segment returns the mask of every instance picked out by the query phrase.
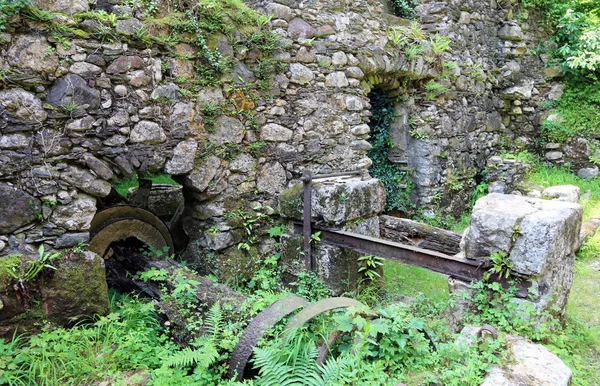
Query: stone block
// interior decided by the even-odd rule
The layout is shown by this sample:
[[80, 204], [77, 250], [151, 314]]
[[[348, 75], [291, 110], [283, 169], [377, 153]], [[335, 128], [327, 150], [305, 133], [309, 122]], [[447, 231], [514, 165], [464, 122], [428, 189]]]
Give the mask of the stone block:
[[563, 185], [559, 186], [553, 186], [545, 189], [542, 193], [542, 198], [562, 201], [575, 203], [579, 203], [580, 193], [580, 188], [576, 186], [570, 185]]
[[[338, 224], [360, 218], [367, 217], [382, 212], [385, 205], [385, 193], [382, 182], [373, 178], [363, 181], [359, 177], [338, 180], [333, 182], [314, 181], [313, 186], [311, 203], [312, 207], [311, 217], [313, 221], [323, 220], [328, 223]], [[300, 220], [302, 216], [303, 201], [303, 187], [300, 182], [281, 193], [279, 206], [280, 214], [287, 217]]]

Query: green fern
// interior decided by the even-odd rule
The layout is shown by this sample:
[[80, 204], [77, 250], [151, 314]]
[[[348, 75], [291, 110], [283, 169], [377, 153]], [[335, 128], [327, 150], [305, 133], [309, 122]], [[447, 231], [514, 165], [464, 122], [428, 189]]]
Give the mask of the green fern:
[[221, 307], [219, 302], [215, 302], [211, 307], [207, 313], [205, 323], [206, 332], [212, 340], [217, 340], [224, 328], [224, 318], [223, 311]]
[[219, 354], [212, 340], [206, 339], [202, 339], [195, 342], [196, 348], [194, 349], [187, 347], [166, 359], [163, 363], [162, 367], [167, 368], [167, 367], [184, 368], [194, 366], [201, 369], [206, 369], [219, 358]]
[[330, 359], [321, 368], [317, 363], [318, 351], [314, 342], [305, 340], [301, 333], [296, 332], [293, 336], [287, 339], [283, 346], [276, 345], [254, 349], [254, 367], [259, 370], [259, 376], [255, 381], [256, 386], [321, 386], [338, 385], [343, 372], [347, 367], [348, 361], [342, 357], [337, 360]]

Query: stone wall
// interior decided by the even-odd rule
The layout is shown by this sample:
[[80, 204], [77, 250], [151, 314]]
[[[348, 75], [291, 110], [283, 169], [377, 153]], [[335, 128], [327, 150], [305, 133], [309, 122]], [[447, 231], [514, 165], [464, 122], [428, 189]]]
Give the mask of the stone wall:
[[[450, 37], [450, 50], [435, 57], [425, 41], [423, 54], [409, 60], [387, 35], [392, 26], [407, 26], [407, 21], [394, 17], [379, 0], [249, 2], [252, 7], [271, 16], [270, 25], [286, 46], [267, 55], [253, 48], [240, 34], [211, 36], [206, 43], [232, 62], [231, 70], [212, 86], [201, 86], [197, 96], [184, 87], [200, 77], [194, 70], [198, 48], [188, 44], [145, 44], [140, 28], [158, 36], [162, 35], [143, 11], [119, 5], [118, 1], [78, 2], [82, 10], [105, 10], [119, 15], [110, 33], [111, 41], [97, 32], [103, 28], [97, 20], [72, 18], [73, 8], [61, 3], [39, 0], [36, 5], [53, 11], [53, 21], [86, 32], [87, 38], [69, 35], [66, 45], [41, 23], [17, 18], [2, 35], [0, 58], [3, 88], [0, 94], [0, 194], [4, 204], [0, 209], [0, 254], [16, 252], [25, 244], [43, 243], [62, 248], [87, 240], [90, 221], [110, 191], [110, 181], [144, 171], [169, 173], [183, 184], [186, 207], [184, 229], [190, 240], [187, 250], [188, 258], [198, 260], [207, 246], [228, 260], [242, 261], [235, 271], [251, 272], [259, 256], [241, 256], [237, 245], [246, 236], [242, 225], [231, 216], [241, 210], [254, 217], [256, 206], [277, 208], [278, 194], [297, 181], [305, 167], [316, 173], [369, 167], [369, 91], [377, 87], [387, 92], [404, 118], [397, 127], [400, 148], [405, 150], [419, 204], [431, 208], [441, 203], [453, 214], [463, 209], [478, 172], [501, 145], [512, 147], [513, 142], [532, 147], [538, 134], [539, 103], [552, 96], [553, 83], [544, 80], [557, 75], [543, 69], [544, 58], [531, 53], [545, 33], [533, 19], [510, 2], [493, 0], [425, 2], [416, 9], [419, 24], [431, 38], [437, 33]], [[282, 72], [273, 71], [268, 87], [259, 87], [261, 61], [270, 57], [285, 66]], [[433, 78], [449, 90], [433, 97], [424, 87]], [[444, 62], [454, 62], [449, 75], [442, 75]], [[220, 105], [222, 115], [210, 110]], [[230, 270], [224, 262], [220, 269]]]

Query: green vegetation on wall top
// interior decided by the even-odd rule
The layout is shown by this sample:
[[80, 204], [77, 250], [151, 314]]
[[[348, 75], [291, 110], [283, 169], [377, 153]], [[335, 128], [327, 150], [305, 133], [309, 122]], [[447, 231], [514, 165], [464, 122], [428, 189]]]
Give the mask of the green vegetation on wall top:
[[550, 54], [550, 60], [549, 65], [557, 65], [561, 67], [565, 75], [565, 92], [557, 102], [544, 107], [552, 108], [550, 118], [542, 123], [543, 135], [545, 140], [551, 142], [563, 142], [574, 135], [590, 136], [600, 128], [600, 86], [598, 82], [600, 73], [600, 4], [594, 1], [580, 0], [522, 0], [522, 4], [526, 7], [538, 9], [544, 16], [546, 21], [554, 30], [552, 41], [556, 48], [551, 49], [543, 47], [539, 50]]

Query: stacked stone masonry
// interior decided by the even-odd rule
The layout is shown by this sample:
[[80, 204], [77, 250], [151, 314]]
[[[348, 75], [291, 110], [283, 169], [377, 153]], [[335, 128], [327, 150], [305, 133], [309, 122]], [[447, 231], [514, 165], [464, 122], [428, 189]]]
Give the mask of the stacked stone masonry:
[[[113, 41], [73, 37], [68, 45], [62, 44], [37, 22], [22, 20], [1, 33], [0, 68], [3, 74], [0, 107], [0, 254], [10, 254], [41, 243], [65, 249], [85, 240], [92, 218], [110, 191], [112, 181], [142, 172], [169, 173], [182, 184], [186, 208], [183, 226], [190, 241], [186, 252], [190, 260], [198, 259], [207, 246], [224, 258], [221, 267], [224, 275], [242, 271], [250, 275], [257, 257], [250, 258], [236, 246], [244, 238], [245, 230], [227, 216], [240, 208], [250, 212], [258, 205], [278, 208], [278, 194], [298, 181], [305, 168], [322, 173], [369, 167], [369, 91], [377, 87], [387, 92], [406, 119], [399, 127], [424, 133], [419, 139], [401, 132], [418, 203], [431, 208], [442, 193], [444, 207], [455, 213], [463, 209], [477, 175], [502, 145], [517, 143], [531, 148], [539, 133], [540, 103], [555, 96], [557, 74], [544, 67], [545, 58], [531, 51], [548, 36], [531, 15], [521, 14], [515, 0], [424, 1], [416, 10], [418, 24], [430, 37], [438, 33], [449, 37], [451, 50], [432, 61], [430, 49], [411, 61], [393, 44], [388, 34], [390, 28], [409, 23], [392, 15], [387, 5], [377, 0], [248, 1], [250, 7], [273, 16], [269, 24], [287, 46], [272, 55], [286, 67], [274, 75], [269, 88], [250, 103], [230, 90], [257, 80], [257, 54], [218, 36], [213, 45], [234, 63], [232, 72], [224, 75], [219, 86], [205, 87], [196, 98], [186, 98], [176, 77], [195, 77], [193, 63], [187, 59], [197, 53], [194, 47], [181, 43], [174, 47], [146, 46], [136, 39], [135, 31], [146, 22], [144, 12], [121, 5], [117, 0], [62, 2], [38, 0], [36, 6], [55, 12], [54, 20], [92, 32], [98, 27], [94, 20], [75, 21], [73, 13], [102, 9], [118, 14]], [[442, 73], [441, 61], [456, 63], [449, 78], [439, 80], [449, 91], [430, 99], [423, 84]], [[209, 118], [206, 106], [239, 104], [256, 116], [254, 121], [232, 112]], [[457, 192], [449, 188], [451, 181], [463, 182], [464, 190]], [[270, 252], [270, 243], [254, 247], [258, 253]]]

